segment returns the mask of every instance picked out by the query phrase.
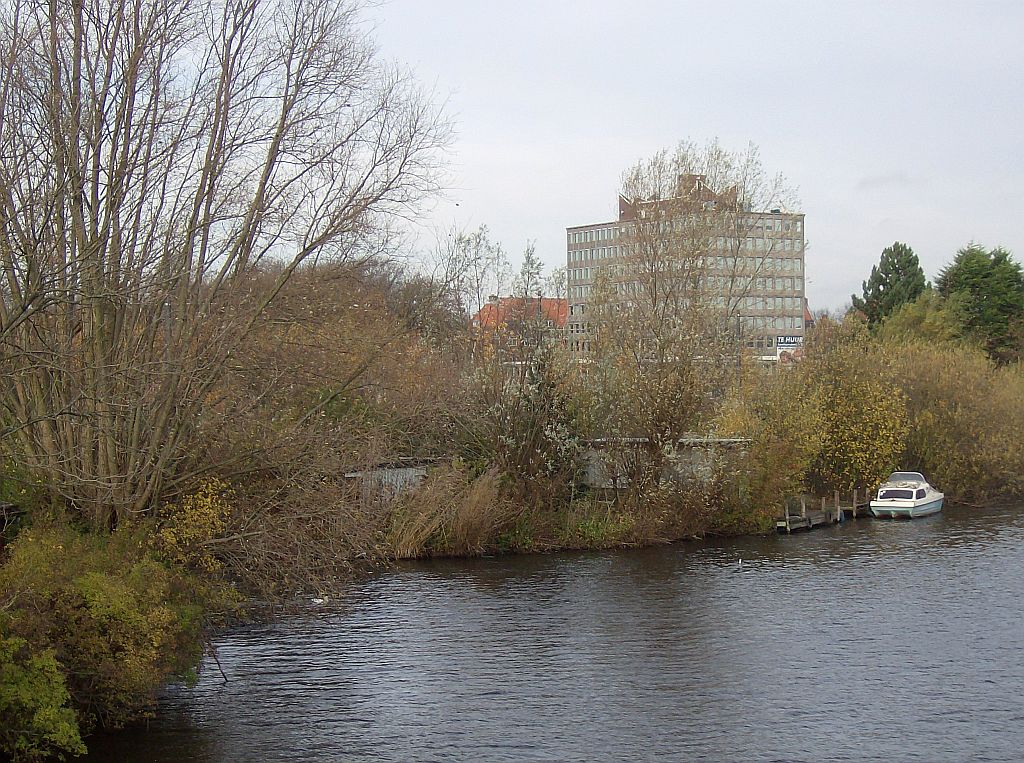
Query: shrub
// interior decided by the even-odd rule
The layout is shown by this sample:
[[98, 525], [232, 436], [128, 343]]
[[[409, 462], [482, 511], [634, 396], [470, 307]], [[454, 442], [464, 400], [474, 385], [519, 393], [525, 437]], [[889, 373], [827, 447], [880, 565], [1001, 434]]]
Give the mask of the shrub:
[[554, 505], [569, 498], [580, 467], [581, 448], [575, 403], [572, 393], [573, 368], [571, 362], [556, 348], [543, 345], [530, 351], [530, 357], [510, 364], [507, 355], [500, 352], [485, 353], [467, 391], [468, 410], [457, 445], [459, 454], [465, 462], [475, 465], [478, 475], [493, 466], [503, 476], [503, 488], [520, 502], [536, 507]]
[[906, 429], [906, 413], [901, 393], [893, 384], [876, 378], [847, 379], [839, 378], [826, 386], [822, 393], [823, 426], [821, 450], [812, 470], [815, 484], [821, 490], [837, 489], [844, 491], [857, 487], [876, 484], [898, 466], [899, 456], [903, 452]]
[[[203, 607], [214, 605], [214, 592], [224, 595], [218, 606], [230, 599], [226, 591], [206, 583], [200, 585], [184, 570], [154, 557], [147, 528], [123, 528], [110, 535], [84, 535], [65, 525], [25, 529], [8, 548], [9, 558], [0, 570], [0, 594], [3, 598], [7, 630], [24, 642], [36, 658], [45, 660], [49, 653], [61, 670], [82, 732], [86, 733], [97, 727], [117, 728], [144, 715], [158, 688], [170, 679], [191, 673], [201, 657]], [[196, 599], [200, 590], [207, 600]]]
[[77, 755], [85, 752], [74, 711], [68, 706], [70, 698], [62, 673], [52, 650], [32, 653], [24, 639], [14, 637], [5, 638], [0, 634], [0, 718], [4, 719], [0, 727], [0, 752], [7, 753], [13, 761], [41, 759], [56, 756], [63, 760], [63, 753]]
[[873, 352], [875, 346], [864, 325], [852, 318], [838, 325], [825, 325], [815, 331], [807, 360], [801, 369], [817, 392], [821, 413], [821, 447], [810, 471], [810, 483], [820, 491], [845, 490], [877, 484], [898, 465], [904, 449], [907, 426], [906, 404], [903, 393], [896, 383], [900, 371], [885, 363], [885, 358]]
[[723, 491], [723, 509], [715, 518], [715, 529], [726, 532], [763, 531], [771, 527], [774, 517], [783, 510], [786, 498], [803, 492], [810, 467], [819, 456], [824, 426], [820, 392], [801, 369], [768, 370], [756, 366], [749, 369], [742, 383], [723, 406], [715, 427], [718, 434], [725, 437], [744, 437], [752, 440], [746, 450], [736, 461], [729, 490]]
[[1024, 369], [1018, 364], [1000, 368], [979, 349], [914, 342], [900, 344], [893, 342], [880, 348], [879, 353], [887, 356], [893, 366], [901, 370], [893, 375], [900, 383], [908, 404], [908, 434], [904, 459], [906, 467], [920, 470], [951, 497], [967, 500], [981, 500], [1001, 494], [1021, 494], [1024, 490], [1024, 451], [1019, 444], [1020, 432], [1024, 430]]

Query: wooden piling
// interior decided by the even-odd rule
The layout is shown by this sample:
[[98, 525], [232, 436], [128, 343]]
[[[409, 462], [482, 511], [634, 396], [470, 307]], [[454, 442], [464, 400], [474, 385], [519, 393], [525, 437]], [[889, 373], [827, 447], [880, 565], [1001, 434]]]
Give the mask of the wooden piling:
[[820, 509], [809, 506], [806, 495], [799, 495], [799, 511], [795, 505], [795, 500], [787, 501], [783, 517], [777, 517], [776, 526], [778, 531], [784, 530], [788, 533], [802, 529], [811, 529], [822, 524], [842, 522], [848, 509], [852, 518], [864, 516], [859, 504], [863, 501], [866, 505], [871, 493], [866, 490], [862, 493], [856, 487], [851, 491], [849, 503], [845, 499], [842, 491], [834, 490], [831, 502], [824, 496], [820, 496]]

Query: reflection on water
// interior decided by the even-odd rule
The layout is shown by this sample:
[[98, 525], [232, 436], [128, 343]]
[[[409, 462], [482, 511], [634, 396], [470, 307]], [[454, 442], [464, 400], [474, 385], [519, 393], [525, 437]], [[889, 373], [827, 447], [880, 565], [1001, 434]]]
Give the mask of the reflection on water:
[[223, 675], [209, 663], [197, 688], [170, 690], [150, 728], [91, 740], [92, 761], [550, 760], [867, 761], [1020, 760], [1024, 741], [1024, 506], [980, 510], [949, 507], [941, 514], [912, 521], [861, 520], [800, 535], [688, 543], [646, 550], [415, 563], [364, 581], [336, 609], [308, 619], [233, 631], [216, 642]]

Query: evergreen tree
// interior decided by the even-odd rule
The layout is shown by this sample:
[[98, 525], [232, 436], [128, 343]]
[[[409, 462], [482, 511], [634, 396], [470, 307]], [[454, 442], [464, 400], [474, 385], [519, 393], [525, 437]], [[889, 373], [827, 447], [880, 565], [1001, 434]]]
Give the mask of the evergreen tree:
[[898, 241], [883, 250], [879, 264], [873, 267], [869, 279], [862, 284], [863, 297], [852, 296], [853, 306], [867, 317], [870, 326], [875, 326], [902, 305], [915, 300], [920, 296], [926, 287], [926, 280], [917, 256], [910, 247]]
[[991, 358], [1004, 362], [1019, 358], [1024, 350], [1024, 274], [1021, 267], [1006, 250], [999, 247], [987, 252], [981, 245], [971, 244], [959, 251], [954, 261], [941, 272], [936, 283], [939, 293], [948, 298], [957, 295], [962, 301], [966, 331], [983, 343]]

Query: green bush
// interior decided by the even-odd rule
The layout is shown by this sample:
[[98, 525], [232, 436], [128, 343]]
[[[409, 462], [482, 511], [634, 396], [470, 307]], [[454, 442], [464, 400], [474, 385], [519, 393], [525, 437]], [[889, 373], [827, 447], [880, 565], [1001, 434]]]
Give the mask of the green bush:
[[86, 752], [80, 736], [75, 714], [69, 706], [70, 697], [62, 673], [51, 649], [33, 654], [24, 639], [14, 637], [6, 638], [0, 636], [0, 718], [4, 719], [0, 727], [0, 752], [6, 752], [14, 760], [32, 760], [56, 756], [62, 759], [65, 752], [76, 755]]
[[[37, 701], [59, 708], [60, 691], [67, 691], [81, 734], [100, 727], [114, 730], [144, 715], [159, 688], [169, 680], [191, 674], [201, 657], [203, 611], [214, 604], [214, 596], [226, 590], [155, 556], [149, 528], [122, 529], [110, 535], [82, 534], [67, 525], [27, 528], [8, 546], [8, 559], [0, 569], [0, 626], [16, 640], [18, 660], [39, 674], [53, 677], [51, 684], [34, 683], [41, 689]], [[25, 732], [3, 740], [3, 750], [11, 754], [47, 750], [46, 738]], [[74, 725], [68, 716], [51, 713], [45, 717], [64, 724], [61, 739], [73, 740]], [[63, 674], [63, 684], [56, 683], [56, 670]], [[23, 713], [33, 705], [23, 703]]]

